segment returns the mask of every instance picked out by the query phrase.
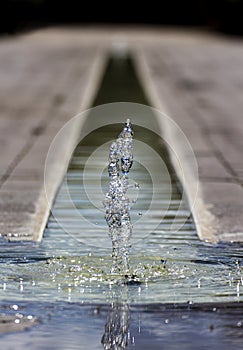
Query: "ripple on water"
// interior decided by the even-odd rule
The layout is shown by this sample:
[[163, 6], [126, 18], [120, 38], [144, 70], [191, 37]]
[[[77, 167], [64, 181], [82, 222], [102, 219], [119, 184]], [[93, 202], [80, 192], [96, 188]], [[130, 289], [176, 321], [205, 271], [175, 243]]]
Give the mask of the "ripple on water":
[[[62, 300], [77, 302], [106, 302], [110, 300], [110, 295], [118, 280], [120, 288], [128, 287], [127, 302], [140, 304], [147, 303], [174, 303], [191, 301], [196, 302], [222, 302], [243, 301], [243, 280], [242, 276], [243, 262], [243, 245], [226, 244], [210, 245], [198, 240], [195, 227], [186, 202], [181, 205], [181, 197], [176, 180], [171, 182], [173, 195], [167, 212], [158, 227], [152, 232], [136, 242], [132, 242], [131, 263], [127, 278], [118, 274], [110, 274], [111, 261], [110, 248], [105, 247], [97, 241], [95, 247], [88, 245], [85, 240], [89, 241], [93, 233], [97, 232], [97, 225], [95, 225], [92, 232], [82, 228], [78, 232], [82, 231], [84, 241], [78, 243], [73, 235], [67, 234], [60, 226], [51, 215], [41, 245], [30, 243], [9, 243], [1, 236], [0, 243], [0, 295], [1, 299], [48, 301]], [[84, 185], [80, 174], [71, 162], [68, 172], [71, 176], [69, 182], [74, 205], [78, 208], [88, 208], [90, 212], [96, 213], [90, 205], [89, 199], [85, 197], [80, 198], [80, 188], [84, 193]], [[97, 146], [92, 147], [94, 139], [104, 143], [104, 127], [89, 135], [85, 142], [89, 146], [88, 151], [83, 143], [77, 148], [77, 155], [84, 163]], [[70, 212], [66, 209], [67, 199], [60, 190], [54, 205], [54, 212], [60, 210], [62, 219], [69, 223], [72, 231], [77, 231], [78, 223], [70, 216]], [[142, 168], [137, 168], [141, 194], [137, 197], [136, 213], [140, 212], [139, 205], [143, 208], [144, 203], [150, 198], [148, 184], [142, 181], [145, 175]], [[164, 205], [168, 205], [168, 198], [161, 198], [161, 212], [164, 212]], [[152, 221], [158, 214], [157, 210], [147, 219]], [[117, 129], [112, 130], [112, 135], [119, 131], [121, 126], [117, 125]], [[178, 225], [178, 230], [172, 229], [172, 223]], [[147, 135], [151, 141], [155, 139], [154, 135]], [[105, 238], [110, 239], [104, 230]]]

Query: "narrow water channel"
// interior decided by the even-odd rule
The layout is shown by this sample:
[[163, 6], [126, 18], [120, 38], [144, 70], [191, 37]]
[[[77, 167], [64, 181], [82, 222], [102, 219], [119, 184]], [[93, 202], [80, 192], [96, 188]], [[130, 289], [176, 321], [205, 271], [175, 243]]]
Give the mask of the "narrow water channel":
[[[82, 219], [75, 217], [63, 184], [59, 189], [52, 212], [45, 230], [43, 241], [39, 244], [29, 243], [18, 244], [1, 241], [0, 250], [1, 271], [0, 276], [0, 313], [13, 316], [13, 322], [21, 324], [22, 320], [36, 320], [25, 332], [0, 334], [1, 348], [8, 349], [148, 349], [178, 349], [203, 349], [210, 346], [216, 349], [234, 349], [242, 345], [243, 329], [242, 303], [243, 299], [243, 249], [241, 245], [223, 244], [213, 245], [199, 241], [188, 205], [180, 190], [181, 186], [172, 168], [165, 144], [157, 134], [139, 125], [133, 125], [135, 133], [134, 164], [131, 173], [130, 195], [132, 199], [131, 216], [135, 227], [131, 255], [131, 265], [137, 278], [133, 283], [124, 284], [110, 275], [111, 257], [111, 247], [103, 212], [98, 205], [107, 191], [107, 159], [110, 142], [117, 137], [127, 116], [123, 120], [97, 128], [80, 142], [71, 159], [66, 179], [69, 193], [76, 210], [82, 214]], [[111, 102], [124, 101], [149, 104], [139, 83], [130, 58], [110, 58], [101, 86], [94, 102], [94, 106]], [[153, 207], [149, 209], [152, 198], [153, 180], [148, 169], [144, 166], [146, 153], [139, 147], [145, 143], [150, 145], [165, 165], [159, 168], [159, 188]], [[95, 123], [97, 115], [91, 111], [86, 123]], [[151, 158], [148, 165], [155, 170], [158, 159]]]

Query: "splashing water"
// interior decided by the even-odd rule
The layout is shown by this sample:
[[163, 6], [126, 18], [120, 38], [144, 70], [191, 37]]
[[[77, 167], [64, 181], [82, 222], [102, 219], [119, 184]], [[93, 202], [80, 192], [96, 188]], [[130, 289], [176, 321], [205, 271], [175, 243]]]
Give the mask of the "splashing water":
[[105, 197], [104, 204], [106, 211], [105, 218], [109, 228], [109, 233], [112, 243], [112, 253], [113, 263], [111, 271], [113, 273], [126, 273], [129, 269], [129, 251], [131, 247], [131, 241], [132, 227], [130, 215], [130, 205], [128, 196], [126, 194], [128, 187], [128, 174], [133, 162], [133, 132], [130, 120], [128, 118], [124, 127], [117, 140], [112, 143], [110, 149], [108, 171], [110, 179], [109, 190]]

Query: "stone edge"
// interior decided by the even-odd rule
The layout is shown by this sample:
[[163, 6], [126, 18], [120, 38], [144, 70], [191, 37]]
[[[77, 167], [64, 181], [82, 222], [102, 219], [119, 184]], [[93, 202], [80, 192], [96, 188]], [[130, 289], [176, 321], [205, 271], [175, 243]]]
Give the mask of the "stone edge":
[[[201, 185], [197, 178], [194, 175], [194, 171], [192, 171], [190, 162], [188, 160], [186, 155], [183, 151], [183, 146], [179, 138], [173, 137], [173, 133], [170, 124], [166, 123], [166, 119], [162, 120], [157, 117], [157, 121], [160, 127], [169, 137], [171, 147], [168, 149], [172, 163], [178, 177], [185, 191], [192, 215], [194, 219], [198, 235], [200, 239], [211, 243], [216, 243], [219, 239], [216, 234], [217, 234], [219, 227], [216, 217], [211, 213], [210, 209], [203, 199]], [[132, 54], [135, 64], [138, 77], [152, 106], [168, 116], [170, 115], [169, 108], [164, 100], [159, 97], [154, 83], [151, 77], [147, 63], [142, 51], [137, 48], [132, 50]], [[175, 161], [174, 155], [171, 151], [171, 149], [175, 152], [180, 162], [184, 167], [185, 176], [182, 176], [182, 172], [178, 165], [178, 161]], [[197, 187], [197, 194], [195, 199], [191, 190], [191, 189]]]
[[[40, 193], [38, 201], [36, 206], [37, 210], [34, 215], [32, 222], [33, 230], [33, 241], [40, 242], [42, 238], [56, 195], [70, 160], [68, 156], [77, 142], [82, 125], [80, 125], [80, 121], [77, 119], [72, 128], [69, 135], [65, 135], [65, 139], [63, 139], [62, 146], [56, 156], [56, 160], [53, 166], [53, 173], [55, 173], [55, 177], [50, 178], [43, 186]], [[93, 64], [86, 89], [86, 92], [81, 101], [80, 106], [80, 110], [76, 112], [83, 112], [91, 107], [92, 102], [99, 87], [107, 61], [107, 53], [103, 52], [98, 54]], [[47, 201], [46, 192], [46, 186], [49, 192], [48, 198], [49, 202]]]

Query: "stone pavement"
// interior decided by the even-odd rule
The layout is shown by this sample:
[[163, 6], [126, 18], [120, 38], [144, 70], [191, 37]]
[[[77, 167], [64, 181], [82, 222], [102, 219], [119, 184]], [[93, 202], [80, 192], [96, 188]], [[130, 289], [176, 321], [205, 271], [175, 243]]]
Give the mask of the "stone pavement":
[[[86, 38], [82, 38], [82, 33], [75, 31], [71, 33], [67, 31], [43, 31], [22, 35], [8, 39], [2, 38], [0, 42], [0, 141], [1, 149], [0, 172], [0, 233], [10, 239], [27, 239], [40, 240], [49, 214], [49, 210], [46, 200], [44, 189], [44, 168], [46, 156], [51, 143], [59, 130], [67, 121], [81, 110], [87, 108], [98, 85], [99, 74], [102, 55], [97, 53], [103, 50], [96, 44], [87, 44]], [[62, 161], [64, 149], [60, 149], [60, 153], [55, 160], [59, 164], [56, 168], [55, 183], [51, 183], [53, 198], [60, 182], [64, 165]], [[67, 148], [71, 142], [67, 136], [63, 146]]]
[[[198, 232], [200, 238], [211, 241], [238, 241], [243, 242], [243, 105], [243, 40], [212, 35], [201, 35], [196, 33], [189, 35], [171, 33], [170, 37], [166, 38], [147, 47], [142, 47], [136, 57], [139, 67], [139, 72], [153, 104], [161, 110], [167, 112], [176, 122], [185, 134], [192, 146], [198, 164], [199, 186], [197, 198], [192, 209]], [[176, 144], [176, 140], [171, 140], [182, 161], [187, 162], [186, 154], [180, 153], [180, 143]], [[184, 186], [190, 194], [191, 179], [185, 181]]]
[[[104, 66], [106, 51], [114, 44], [121, 48], [127, 43], [133, 54], [139, 76], [153, 105], [173, 117], [185, 134], [191, 144], [199, 166], [199, 189], [195, 206], [190, 197], [190, 180], [185, 181], [184, 185], [190, 202], [200, 238], [212, 241], [243, 241], [243, 163], [242, 159], [243, 143], [243, 128], [242, 119], [243, 101], [241, 91], [243, 87], [243, 41], [205, 33], [175, 30], [95, 29], [70, 29], [61, 28], [42, 30], [25, 35], [0, 39], [0, 142], [1, 146], [0, 173], [0, 233], [11, 238], [40, 240], [49, 214], [45, 198], [43, 184], [44, 163], [51, 142], [62, 125], [74, 115], [89, 106], [97, 88]], [[57, 156], [56, 181], [50, 185], [54, 196], [63, 174], [62, 154], [72, 141], [67, 137], [62, 148]], [[177, 140], [171, 140], [183, 162], [187, 161]]]

